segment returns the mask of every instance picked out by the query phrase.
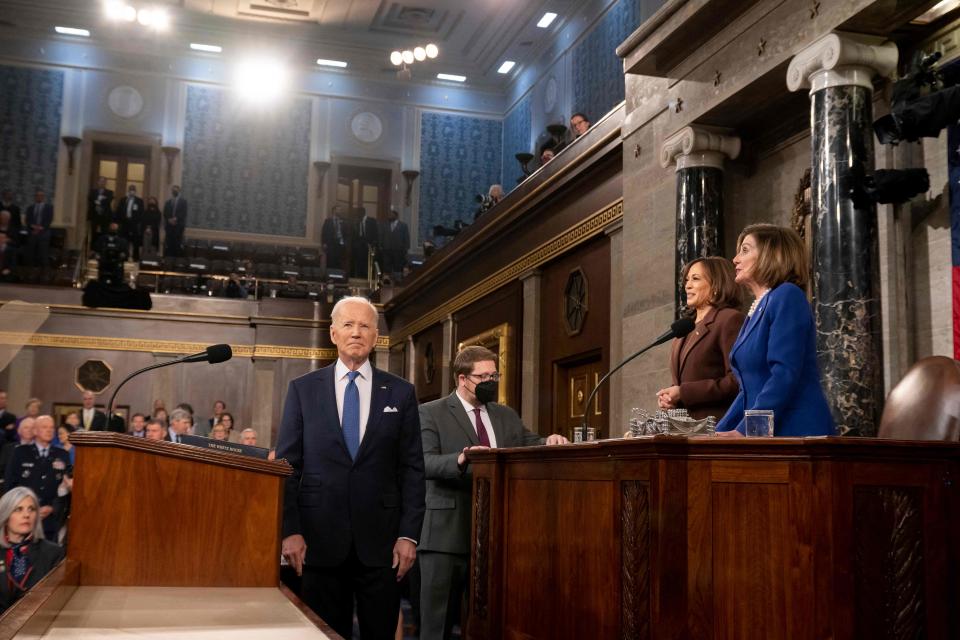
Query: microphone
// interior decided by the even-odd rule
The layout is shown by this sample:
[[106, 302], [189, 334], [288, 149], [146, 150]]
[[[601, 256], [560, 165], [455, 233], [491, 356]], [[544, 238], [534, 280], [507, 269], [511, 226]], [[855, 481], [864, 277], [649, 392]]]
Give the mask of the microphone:
[[580, 428], [583, 441], [587, 441], [587, 431], [589, 411], [587, 410], [591, 405], [593, 399], [599, 389], [613, 374], [635, 358], [652, 348], [660, 345], [672, 339], [684, 337], [694, 330], [695, 324], [693, 319], [686, 317], [674, 321], [668, 330], [661, 335], [653, 342], [624, 360], [602, 377], [592, 391], [587, 400]]
[[112, 423], [115, 417], [115, 400], [121, 387], [134, 377], [151, 370], [182, 363], [199, 362], [207, 362], [214, 365], [232, 359], [232, 350], [229, 344], [218, 344], [207, 347], [204, 351], [168, 361], [150, 365], [134, 372], [127, 376], [115, 389], [107, 406], [109, 411], [108, 416], [108, 423]]

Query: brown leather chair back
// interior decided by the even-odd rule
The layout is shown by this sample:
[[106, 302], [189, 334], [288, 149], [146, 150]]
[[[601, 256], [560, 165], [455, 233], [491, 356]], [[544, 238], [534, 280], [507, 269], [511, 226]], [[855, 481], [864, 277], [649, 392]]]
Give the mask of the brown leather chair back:
[[878, 431], [878, 437], [890, 439], [960, 441], [960, 363], [950, 358], [942, 356], [931, 356], [917, 361], [889, 394]]

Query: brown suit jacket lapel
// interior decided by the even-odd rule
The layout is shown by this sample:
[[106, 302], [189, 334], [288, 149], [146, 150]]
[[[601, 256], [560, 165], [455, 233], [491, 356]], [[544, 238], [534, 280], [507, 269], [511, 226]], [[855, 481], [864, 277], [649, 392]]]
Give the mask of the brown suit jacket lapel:
[[710, 330], [710, 326], [715, 320], [718, 312], [715, 307], [705, 316], [702, 323], [695, 330], [695, 331], [687, 336], [682, 349], [679, 355], [679, 363], [676, 376], [679, 385], [680, 376], [690, 354], [698, 343], [706, 337]]

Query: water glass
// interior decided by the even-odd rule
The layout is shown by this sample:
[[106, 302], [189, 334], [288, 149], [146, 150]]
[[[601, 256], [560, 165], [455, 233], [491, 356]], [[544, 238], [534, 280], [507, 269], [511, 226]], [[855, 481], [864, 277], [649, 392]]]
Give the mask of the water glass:
[[774, 434], [774, 412], [771, 410], [745, 410], [744, 415], [745, 437], [772, 437]]

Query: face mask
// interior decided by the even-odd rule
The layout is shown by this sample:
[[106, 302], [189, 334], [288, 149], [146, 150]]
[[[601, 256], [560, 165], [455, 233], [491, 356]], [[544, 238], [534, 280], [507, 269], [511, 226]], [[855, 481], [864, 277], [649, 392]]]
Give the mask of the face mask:
[[495, 401], [498, 394], [498, 382], [493, 380], [489, 380], [477, 384], [474, 392], [479, 402], [485, 404]]

